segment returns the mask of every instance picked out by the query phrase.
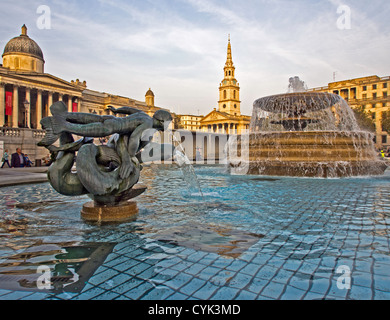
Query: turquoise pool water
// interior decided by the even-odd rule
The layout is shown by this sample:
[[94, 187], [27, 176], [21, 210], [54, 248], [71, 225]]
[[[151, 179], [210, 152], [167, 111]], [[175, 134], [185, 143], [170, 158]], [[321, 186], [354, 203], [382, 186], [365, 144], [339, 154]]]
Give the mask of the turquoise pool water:
[[[140, 212], [137, 221], [114, 225], [85, 224], [80, 217], [81, 206], [90, 199], [86, 197], [69, 198], [58, 194], [47, 184], [18, 186], [0, 189], [0, 299], [118, 299], [169, 300], [200, 299], [222, 300], [287, 299], [390, 299], [390, 260], [389, 237], [390, 211], [390, 173], [375, 178], [311, 179], [228, 175], [223, 166], [194, 166], [204, 196], [186, 187], [180, 170], [175, 166], [153, 165], [144, 169], [141, 182], [148, 187], [147, 192], [136, 199]], [[44, 267], [53, 284], [45, 288], [37, 286], [38, 278], [45, 273], [38, 266]]]

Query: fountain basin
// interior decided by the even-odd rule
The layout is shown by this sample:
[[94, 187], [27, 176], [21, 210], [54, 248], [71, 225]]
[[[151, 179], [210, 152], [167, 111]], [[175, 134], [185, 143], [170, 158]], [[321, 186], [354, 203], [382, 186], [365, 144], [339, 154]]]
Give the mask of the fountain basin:
[[266, 97], [255, 100], [249, 135], [244, 135], [229, 144], [229, 151], [237, 149], [229, 154], [230, 158], [228, 163], [234, 173], [243, 174], [280, 176], [329, 178], [360, 176], [382, 175], [387, 167], [386, 162], [379, 158], [373, 142], [374, 134], [360, 130], [353, 111], [346, 101], [338, 95], [326, 93], [299, 92]]
[[[366, 132], [338, 132], [334, 131], [312, 132], [292, 132], [266, 132], [252, 133], [243, 139], [238, 139], [237, 148], [248, 154], [247, 165], [247, 174], [256, 175], [311, 177], [329, 178], [374, 175], [382, 175], [387, 168], [386, 162], [381, 160], [377, 156], [372, 143], [373, 134]], [[234, 167], [237, 162], [242, 166], [242, 160], [230, 158], [230, 167]], [[241, 145], [245, 138], [249, 140], [249, 146]], [[249, 147], [249, 151], [244, 149]]]

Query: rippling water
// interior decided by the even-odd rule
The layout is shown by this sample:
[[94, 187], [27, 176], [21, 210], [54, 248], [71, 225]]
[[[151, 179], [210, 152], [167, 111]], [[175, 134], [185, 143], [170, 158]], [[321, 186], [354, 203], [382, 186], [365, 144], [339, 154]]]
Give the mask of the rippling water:
[[160, 253], [153, 258], [163, 260], [176, 255], [175, 247], [215, 254], [225, 259], [241, 259], [247, 253], [269, 255], [282, 261], [321, 261], [330, 257], [350, 264], [352, 268], [373, 259], [390, 267], [389, 246], [390, 202], [390, 173], [375, 178], [313, 179], [243, 176], [230, 176], [221, 166], [194, 166], [203, 195], [191, 192], [185, 185], [180, 169], [176, 166], [145, 166], [140, 182], [148, 187], [147, 191], [136, 199], [140, 210], [138, 221], [114, 225], [97, 225], [84, 223], [79, 216], [83, 203], [90, 201], [88, 197], [66, 197], [58, 194], [47, 184], [9, 187], [1, 189], [0, 210], [0, 262], [36, 244], [69, 242], [92, 243], [120, 243], [128, 239], [136, 246], [147, 246], [151, 243], [169, 244], [173, 250]]

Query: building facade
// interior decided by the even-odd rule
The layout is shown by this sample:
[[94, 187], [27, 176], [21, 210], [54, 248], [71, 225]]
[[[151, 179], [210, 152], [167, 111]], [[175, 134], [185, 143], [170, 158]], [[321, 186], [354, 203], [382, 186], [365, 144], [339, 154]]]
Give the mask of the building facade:
[[325, 92], [337, 94], [346, 100], [352, 108], [362, 106], [367, 113], [371, 116], [375, 123], [376, 127], [376, 146], [379, 148], [386, 148], [390, 147], [390, 136], [388, 132], [383, 131], [382, 126], [382, 113], [390, 111], [390, 76], [380, 77], [376, 76], [371, 76], [335, 82], [330, 83], [326, 86], [317, 88], [309, 89], [309, 91], [316, 92]]
[[32, 160], [39, 159], [47, 155], [47, 149], [35, 147], [37, 143], [41, 140], [44, 135], [40, 122], [43, 118], [51, 115], [49, 106], [58, 101], [63, 101], [68, 107], [68, 112], [82, 112], [104, 115], [111, 114], [107, 107], [112, 106], [117, 108], [126, 106], [133, 107], [152, 115], [160, 109], [154, 105], [154, 93], [149, 89], [145, 96], [145, 101], [140, 101], [130, 98], [98, 92], [88, 89], [86, 81], [73, 80], [69, 82], [44, 72], [45, 68], [45, 62], [43, 52], [37, 43], [28, 36], [27, 27], [23, 25], [21, 34], [9, 41], [6, 45], [2, 56], [3, 62], [0, 66], [0, 139], [3, 143], [5, 148], [12, 152], [18, 147], [22, 148]]
[[226, 62], [224, 68], [224, 77], [219, 86], [219, 94], [218, 109], [216, 108], [202, 119], [200, 122], [200, 130], [204, 132], [208, 132], [230, 134], [241, 134], [249, 130], [250, 120], [250, 116], [241, 115], [240, 87], [235, 75], [235, 68], [232, 57], [232, 49], [230, 39], [229, 37]]
[[193, 131], [200, 131], [201, 129], [201, 125], [200, 121], [202, 120], [203, 116], [199, 116], [187, 114], [185, 115], [178, 115], [178, 129]]

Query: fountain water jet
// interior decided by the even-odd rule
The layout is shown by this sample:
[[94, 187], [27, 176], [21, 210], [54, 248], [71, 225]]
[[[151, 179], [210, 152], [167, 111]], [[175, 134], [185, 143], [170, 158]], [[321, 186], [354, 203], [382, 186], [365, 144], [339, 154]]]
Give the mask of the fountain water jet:
[[[262, 98], [255, 101], [249, 136], [249, 145], [237, 145], [238, 150], [249, 147], [247, 163], [247, 174], [283, 176], [316, 177], [330, 178], [337, 177], [376, 175], [382, 175], [387, 167], [384, 161], [379, 159], [375, 150], [372, 133], [360, 130], [352, 110], [344, 99], [337, 95], [326, 93], [295, 92]], [[230, 167], [234, 167], [235, 159], [230, 159]]]

